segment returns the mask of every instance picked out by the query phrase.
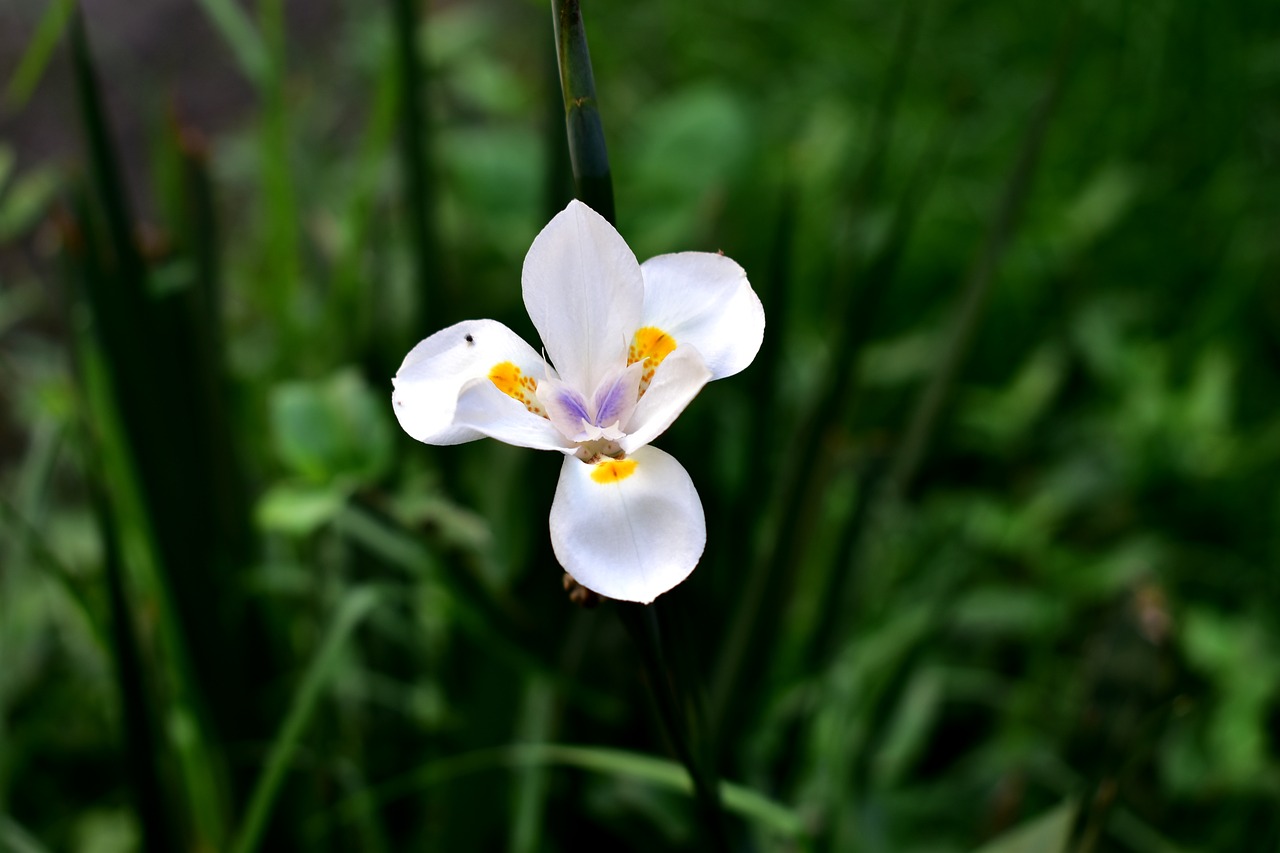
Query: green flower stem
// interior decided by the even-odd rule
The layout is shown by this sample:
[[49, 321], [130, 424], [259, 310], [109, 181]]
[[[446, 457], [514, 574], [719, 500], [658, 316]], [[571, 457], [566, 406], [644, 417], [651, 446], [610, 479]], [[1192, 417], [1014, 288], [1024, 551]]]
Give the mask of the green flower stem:
[[[704, 736], [696, 687], [685, 669], [670, 664], [681, 662], [667, 653], [667, 632], [661, 629], [660, 606], [617, 603], [617, 611], [641, 655], [651, 690], [672, 746], [690, 775], [705, 828], [716, 849], [729, 850], [720, 791], [720, 782], [714, 767], [714, 751], [709, 738]], [[564, 101], [569, 154], [578, 197], [611, 223], [616, 223], [611, 175], [579, 0], [552, 0], [553, 22], [561, 87]]]
[[715, 850], [730, 850], [721, 797], [721, 786], [714, 762], [715, 751], [706, 731], [697, 688], [692, 684], [687, 667], [680, 665], [668, 651], [670, 631], [664, 630], [664, 615], [659, 604], [641, 605], [619, 602], [615, 605], [623, 624], [639, 651], [653, 697], [673, 748], [690, 775], [704, 828]]
[[579, 0], [552, 0], [553, 22], [570, 157], [578, 198], [610, 222], [616, 225], [611, 175]]

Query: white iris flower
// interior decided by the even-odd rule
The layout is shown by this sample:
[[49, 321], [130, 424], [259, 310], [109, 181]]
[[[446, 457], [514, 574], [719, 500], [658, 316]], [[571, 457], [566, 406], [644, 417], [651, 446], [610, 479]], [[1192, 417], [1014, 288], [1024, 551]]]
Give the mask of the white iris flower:
[[750, 365], [763, 341], [764, 312], [741, 267], [723, 255], [691, 252], [658, 256], [640, 265], [617, 231], [591, 208], [574, 200], [540, 232], [526, 256], [522, 277], [523, 301], [543, 342], [546, 359], [501, 323], [489, 319], [464, 321], [436, 333], [411, 349], [393, 380], [393, 407], [402, 426], [412, 437], [432, 445], [451, 445], [487, 436], [514, 445], [565, 454], [550, 517], [550, 534], [556, 558], [580, 585], [609, 598], [647, 603], [684, 580], [697, 564], [706, 543], [704, 511], [690, 476], [671, 455], [648, 445], [666, 430], [707, 381], [733, 375]]

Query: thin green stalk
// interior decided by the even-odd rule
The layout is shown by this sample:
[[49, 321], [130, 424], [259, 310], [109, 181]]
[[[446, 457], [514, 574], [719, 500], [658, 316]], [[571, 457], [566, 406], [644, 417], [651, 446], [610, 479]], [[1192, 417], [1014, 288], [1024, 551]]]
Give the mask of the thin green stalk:
[[772, 543], [766, 553], [751, 569], [713, 682], [713, 718], [720, 724], [731, 699], [736, 696], [745, 661], [758, 659], [762, 644], [775, 635], [787, 605], [784, 580], [792, 576], [786, 568], [800, 566], [807, 528], [818, 515], [817, 510], [830, 476], [819, 462], [827, 458], [825, 447], [830, 430], [839, 426], [855, 390], [860, 352], [868, 341], [883, 298], [890, 287], [943, 154], [934, 147], [898, 206], [888, 237], [855, 278], [865, 282], [861, 289], [848, 291], [838, 326], [840, 336], [832, 350], [840, 354], [829, 367], [817, 402], [801, 424], [794, 445], [802, 450], [781, 491], [780, 514]]
[[[898, 204], [888, 237], [871, 257], [859, 263], [855, 274], [842, 273], [840, 277], [865, 282], [861, 288], [842, 288], [844, 307], [837, 315], [832, 352], [840, 354], [828, 368], [817, 402], [800, 422], [793, 446], [800, 448], [800, 463], [792, 467], [780, 490], [778, 521], [764, 555], [752, 563], [716, 672], [712, 690], [712, 717], [720, 727], [746, 660], [751, 660], [763, 639], [772, 635], [786, 605], [775, 607], [771, 616], [761, 613], [765, 602], [785, 601], [787, 590], [803, 588], [803, 584], [784, 581], [786, 565], [801, 566], [801, 546], [808, 538], [802, 527], [815, 517], [831, 475], [819, 467], [819, 460], [826, 457], [825, 440], [854, 395], [859, 354], [869, 339], [884, 296], [904, 252], [928, 185], [923, 168]], [[857, 172], [842, 179], [849, 183], [847, 215], [857, 217], [877, 193], [905, 81], [915, 52], [925, 0], [914, 0], [904, 7], [888, 69], [874, 112], [867, 151]], [[771, 328], [786, 328], [774, 316], [789, 304], [785, 267], [771, 269]], [[791, 249], [789, 234], [780, 230], [774, 264], [784, 262]], [[923, 161], [925, 169], [935, 167], [944, 158], [933, 148]], [[845, 270], [853, 262], [846, 259], [837, 266]], [[792, 227], [788, 221], [780, 220], [779, 229]], [[775, 446], [777, 439], [770, 434], [770, 444], [757, 447]], [[764, 360], [780, 366], [781, 358]], [[761, 627], [762, 618], [774, 627]], [[782, 385], [776, 377], [770, 388]]]
[[[374, 231], [375, 216], [380, 212], [376, 204], [379, 180], [387, 148], [396, 129], [400, 97], [398, 76], [400, 64], [394, 54], [385, 58], [374, 85], [374, 93], [350, 184], [344, 232], [345, 244], [334, 268], [329, 321], [334, 339], [346, 338], [354, 341], [358, 352], [376, 349], [370, 356], [375, 360], [378, 375], [387, 375], [395, 370], [396, 364], [383, 359], [399, 357], [403, 348], [389, 336], [374, 334], [380, 323], [371, 322], [377, 300], [370, 298], [368, 260], [371, 254], [369, 243]], [[394, 343], [397, 348], [395, 354], [385, 351]], [[384, 322], [390, 318], [379, 315], [378, 320]]]
[[272, 744], [268, 759], [253, 790], [245, 816], [232, 848], [235, 853], [249, 853], [257, 849], [267, 825], [271, 810], [287, 770], [307, 725], [317, 708], [321, 694], [336, 671], [339, 657], [355, 629], [379, 601], [379, 592], [371, 587], [360, 587], [349, 593], [343, 600], [318, 651], [307, 670], [290, 706], [288, 714]]
[[[549, 789], [547, 768], [535, 764], [517, 768], [513, 782], [512, 813], [508, 837], [508, 849], [514, 853], [534, 853], [542, 834], [543, 814]], [[536, 673], [527, 676], [515, 740], [519, 742], [531, 743], [544, 742], [552, 739], [555, 725], [555, 690], [552, 682]]]
[[586, 37], [579, 0], [552, 0], [553, 25], [564, 105], [569, 152], [578, 198], [610, 222], [616, 224], [611, 174]]
[[287, 111], [284, 92], [286, 65], [286, 24], [284, 14], [284, 0], [259, 0], [259, 15], [268, 57], [268, 73], [260, 93], [263, 105], [261, 148], [263, 207], [266, 215], [264, 246], [266, 267], [263, 282], [268, 289], [268, 302], [275, 323], [282, 331], [280, 354], [294, 352], [293, 342], [297, 336], [298, 298], [301, 288], [299, 220], [292, 168]]
[[393, 38], [399, 97], [401, 160], [406, 189], [403, 199], [408, 211], [409, 241], [413, 251], [419, 329], [437, 328], [450, 322], [448, 291], [441, 273], [440, 248], [435, 217], [435, 184], [431, 177], [429, 166], [430, 127], [428, 111], [424, 107], [424, 65], [419, 46], [420, 6], [413, 0], [391, 0]]
[[671, 652], [669, 641], [670, 632], [665, 630], [660, 612], [665, 609], [665, 604], [636, 605], [617, 601], [615, 607], [623, 624], [640, 654], [650, 689], [673, 749], [690, 774], [704, 829], [715, 850], [731, 850], [720, 792], [720, 782], [715, 766], [715, 750], [705, 726], [705, 720], [697, 690]]
[[967, 354], [1005, 250], [1015, 231], [1030, 191], [1045, 140], [1073, 64], [1077, 11], [1079, 6], [1072, 6], [1060, 44], [1053, 77], [1030, 121], [1016, 162], [1005, 184], [976, 262], [971, 270], [948, 335], [935, 362], [937, 368], [918, 398], [903, 439], [885, 483], [884, 504], [894, 504], [906, 493], [919, 469], [940, 420], [940, 416]]

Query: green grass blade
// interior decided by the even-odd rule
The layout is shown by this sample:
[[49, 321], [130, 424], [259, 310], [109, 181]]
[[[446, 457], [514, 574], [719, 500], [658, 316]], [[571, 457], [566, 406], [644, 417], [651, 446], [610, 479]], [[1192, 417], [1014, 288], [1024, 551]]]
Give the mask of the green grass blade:
[[0, 848], [9, 853], [47, 853], [47, 849], [43, 846], [29, 833], [8, 815], [0, 814]]
[[[151, 596], [163, 603], [158, 619], [164, 628], [175, 706], [184, 706], [198, 722], [191, 743], [207, 760], [218, 763], [220, 751], [205, 744], [204, 728], [231, 739], [249, 738], [260, 729], [241, 698], [246, 689], [255, 690], [271, 667], [270, 644], [263, 639], [257, 612], [244, 606], [237, 575], [245, 568], [250, 545], [243, 498], [219, 486], [233, 469], [234, 435], [221, 394], [225, 372], [219, 358], [203, 343], [207, 331], [195, 288], [155, 295], [147, 284], [150, 274], [135, 243], [129, 207], [102, 104], [82, 17], [72, 19], [71, 50], [94, 196], [77, 217], [84, 236], [83, 285], [110, 390], [101, 406], [119, 415], [120, 433], [107, 447], [112, 456], [117, 485], [136, 480], [142, 510], [130, 522], [146, 529], [154, 544], [158, 566], [149, 579]], [[200, 778], [222, 781], [224, 768], [205, 766]], [[175, 412], [182, 412], [182, 429], [175, 428]]]
[[607, 220], [616, 224], [611, 174], [586, 37], [579, 0], [552, 0], [553, 21], [571, 164], [579, 198]]
[[244, 820], [232, 848], [237, 853], [250, 853], [258, 847], [267, 825], [273, 803], [307, 724], [315, 712], [322, 692], [334, 675], [339, 658], [354, 630], [379, 602], [379, 592], [368, 586], [355, 589], [344, 598], [319, 649], [307, 670], [290, 706], [287, 716], [272, 744], [267, 761], [254, 788]]
[[[513, 853], [534, 853], [543, 834], [543, 816], [549, 789], [546, 766], [530, 764], [516, 768], [508, 849]], [[544, 677], [534, 674], [527, 678], [518, 725], [517, 736], [520, 740], [535, 743], [545, 742], [553, 737], [555, 692], [553, 683]]]
[[271, 62], [264, 40], [249, 17], [234, 0], [198, 0], [199, 4], [233, 52], [241, 71], [250, 82], [261, 91], [270, 78]]
[[[373, 795], [378, 803], [385, 804], [431, 786], [440, 785], [471, 774], [506, 766], [555, 765], [573, 767], [605, 775], [629, 779], [690, 795], [694, 795], [694, 784], [686, 769], [678, 763], [666, 759], [619, 749], [552, 744], [516, 744], [499, 748], [482, 750], [433, 761], [378, 787]], [[726, 809], [770, 833], [798, 841], [804, 841], [806, 831], [803, 820], [795, 811], [745, 786], [722, 781], [719, 789]], [[319, 831], [349, 819], [366, 806], [364, 799], [353, 799], [339, 803], [313, 822], [313, 829]]]
[[8, 108], [16, 111], [24, 106], [34, 91], [43, 75], [55, 47], [69, 23], [76, 8], [76, 0], [54, 0], [46, 8], [27, 48], [13, 73], [5, 90], [4, 99]]
[[1024, 822], [982, 846], [976, 853], [1066, 853], [1078, 805], [1074, 800], [1068, 799], [1050, 811]]

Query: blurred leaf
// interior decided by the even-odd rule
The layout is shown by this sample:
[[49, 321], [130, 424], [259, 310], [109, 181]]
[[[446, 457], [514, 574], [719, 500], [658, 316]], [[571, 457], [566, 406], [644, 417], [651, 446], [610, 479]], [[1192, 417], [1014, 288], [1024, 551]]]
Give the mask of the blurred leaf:
[[625, 218], [636, 222], [635, 234], [628, 237], [640, 257], [681, 249], [706, 249], [694, 243], [714, 220], [712, 205], [723, 203], [731, 178], [740, 172], [748, 157], [752, 140], [752, 122], [745, 105], [725, 88], [702, 87], [678, 92], [664, 100], [653, 103], [637, 121], [639, 131], [627, 150], [634, 159], [623, 186], [639, 213]]
[[1083, 186], [1077, 196], [1062, 213], [1061, 223], [1054, 236], [1058, 250], [1067, 255], [1084, 250], [1088, 245], [1115, 226], [1132, 205], [1140, 187], [1140, 181], [1132, 168], [1124, 165], [1111, 165], [1105, 167], [1089, 182]]
[[345, 490], [328, 485], [319, 486], [306, 484], [277, 483], [269, 487], [258, 503], [256, 514], [258, 524], [265, 530], [301, 537], [309, 534], [330, 522], [342, 509], [348, 497]]
[[1068, 799], [1050, 811], [1026, 822], [981, 847], [976, 853], [1066, 853], [1077, 808], [1075, 801]]
[[977, 433], [995, 449], [1003, 448], [1026, 437], [1059, 389], [1066, 375], [1067, 361], [1062, 351], [1056, 347], [1046, 345], [1037, 350], [1022, 366], [1005, 388], [998, 391], [977, 390], [969, 395], [960, 414], [962, 422]]
[[103, 810], [92, 811], [82, 816], [77, 822], [75, 829], [77, 841], [75, 849], [77, 853], [133, 853], [140, 848], [141, 839], [134, 816], [127, 810], [120, 809], [111, 811]]
[[235, 0], [197, 0], [233, 52], [242, 72], [249, 81], [259, 88], [265, 86], [270, 76], [270, 60], [265, 43], [249, 17]]
[[[1269, 711], [1273, 699], [1280, 694], [1280, 661], [1276, 657], [1277, 644], [1260, 623], [1253, 620], [1240, 622], [1202, 607], [1193, 607], [1184, 618], [1181, 641], [1190, 664], [1215, 685], [1216, 693], [1206, 699], [1209, 712], [1205, 742], [1200, 747], [1208, 752], [1201, 766], [1210, 773], [1213, 783], [1244, 789], [1265, 786], [1269, 774], [1268, 743], [1270, 727]], [[1197, 788], [1209, 780], [1198, 780]]]
[[1066, 621], [1068, 611], [1062, 599], [1038, 589], [1022, 589], [994, 585], [967, 590], [953, 603], [950, 617], [957, 631], [967, 635], [1023, 638], [1054, 635]]
[[24, 106], [38, 85], [54, 49], [66, 28], [76, 5], [76, 0], [50, 0], [39, 23], [5, 90], [4, 97], [7, 104], [11, 109], [18, 110]]
[[357, 372], [347, 368], [325, 380], [286, 383], [273, 389], [270, 404], [273, 437], [278, 457], [295, 474], [317, 484], [329, 484], [341, 481], [352, 484], [369, 482], [381, 476], [391, 463], [392, 443], [389, 407], [383, 397], [374, 394]]

